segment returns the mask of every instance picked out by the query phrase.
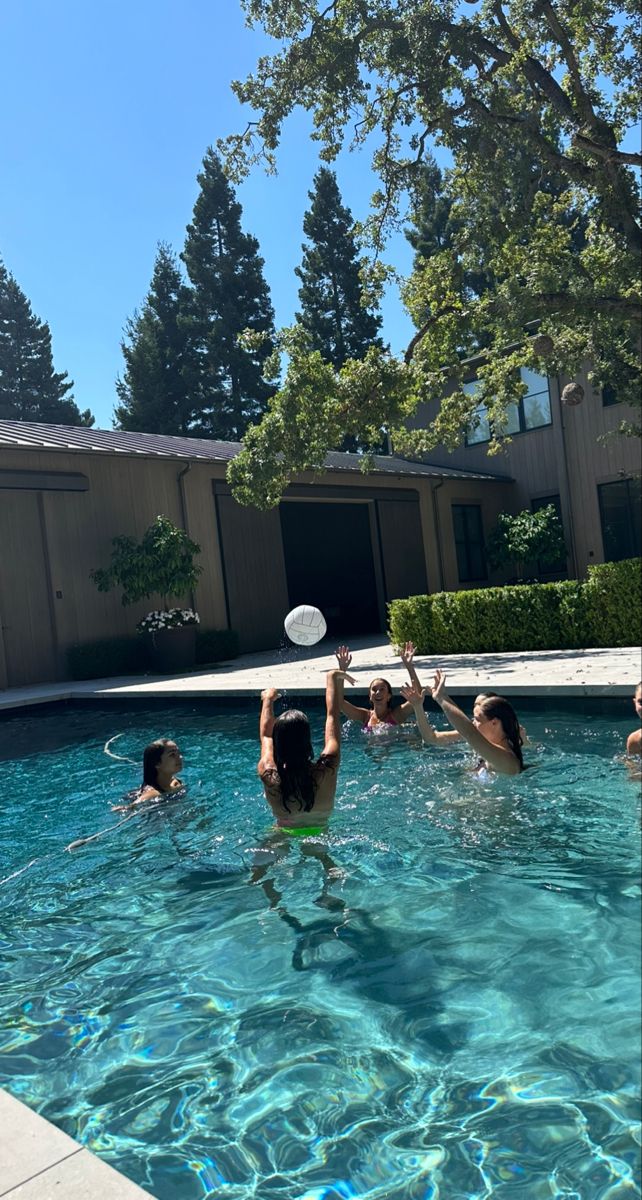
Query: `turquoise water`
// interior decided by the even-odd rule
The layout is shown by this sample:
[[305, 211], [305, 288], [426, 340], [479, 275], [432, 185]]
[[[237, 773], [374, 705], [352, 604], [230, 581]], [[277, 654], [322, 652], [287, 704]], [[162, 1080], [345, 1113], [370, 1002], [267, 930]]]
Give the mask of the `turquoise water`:
[[[271, 845], [267, 813], [256, 776], [257, 714], [247, 709], [223, 713], [206, 706], [150, 711], [67, 709], [3, 722], [4, 799], [0, 809], [0, 1083], [162, 1200], [349, 1200], [466, 1200], [470, 1198], [628, 1200], [638, 1194], [640, 788], [617, 758], [632, 719], [525, 713], [530, 738], [546, 744], [525, 754], [534, 767], [520, 778], [483, 783], [468, 771], [469, 753], [423, 748], [412, 733], [367, 737], [347, 725], [335, 817], [323, 841]], [[187, 795], [134, 819], [69, 855], [65, 844], [117, 821], [108, 806], [139, 781], [139, 767], [106, 758], [102, 743], [124, 730], [114, 749], [135, 759], [152, 736], [175, 736], [184, 754]], [[321, 715], [312, 719], [318, 747]]]

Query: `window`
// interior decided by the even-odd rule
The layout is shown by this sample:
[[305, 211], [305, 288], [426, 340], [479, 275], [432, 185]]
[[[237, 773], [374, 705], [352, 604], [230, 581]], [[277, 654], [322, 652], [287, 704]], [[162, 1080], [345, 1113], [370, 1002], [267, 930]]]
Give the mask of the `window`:
[[[490, 425], [486, 409], [483, 404], [479, 404], [473, 412], [470, 424], [466, 434], [465, 441], [466, 445], [475, 445], [489, 441], [491, 436]], [[462, 391], [469, 395], [473, 395], [480, 390], [480, 383], [477, 379], [463, 384]]]
[[452, 507], [453, 524], [459, 577], [460, 582], [468, 582], [487, 579], [487, 570], [484, 546], [481, 507], [477, 505], [454, 505]]
[[[560, 497], [559, 494], [554, 494], [536, 499], [531, 501], [531, 509], [534, 513], [549, 505], [553, 505], [555, 509], [563, 530], [563, 526]], [[538, 571], [540, 575], [556, 575], [566, 573], [567, 569], [567, 556], [564, 552], [556, 562], [543, 564], [538, 560]]]
[[613, 406], [620, 403], [616, 390], [612, 385], [606, 384], [602, 389], [602, 401], [603, 407]]
[[[507, 436], [550, 425], [552, 421], [548, 378], [538, 374], [528, 368], [520, 368], [521, 381], [527, 385], [527, 393], [519, 402], [508, 406], [503, 424], [496, 432], [500, 436]], [[490, 441], [491, 431], [490, 423], [485, 405], [481, 404], [475, 409], [465, 441], [467, 446]], [[463, 391], [469, 394], [473, 394], [480, 389], [480, 382], [475, 380], [463, 385]]]
[[642, 549], [641, 518], [641, 485], [639, 479], [623, 479], [612, 483], [598, 485], [598, 492], [605, 561], [619, 561], [626, 558], [640, 556]]

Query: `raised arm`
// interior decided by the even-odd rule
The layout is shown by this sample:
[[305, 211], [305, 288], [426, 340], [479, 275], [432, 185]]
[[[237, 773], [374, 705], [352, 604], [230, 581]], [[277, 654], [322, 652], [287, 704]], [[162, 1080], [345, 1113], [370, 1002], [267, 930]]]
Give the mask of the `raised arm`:
[[486, 738], [452, 700], [445, 689], [445, 674], [438, 669], [435, 674], [432, 698], [439, 704], [450, 723], [482, 758], [500, 773], [511, 775], [520, 774], [520, 764], [511, 750], [497, 745]]
[[428, 720], [423, 705], [423, 688], [415, 686], [402, 686], [401, 692], [405, 702], [414, 713], [416, 723], [424, 743], [443, 747], [448, 744], [461, 741], [461, 735], [454, 730], [446, 731], [436, 731]]
[[[415, 645], [409, 641], [403, 645], [400, 651], [400, 656], [409, 674], [411, 690], [418, 692], [423, 700], [422, 686], [418, 677], [414, 664]], [[406, 696], [406, 689], [402, 688], [401, 692], [404, 697], [404, 701], [396, 711], [395, 716], [403, 721], [409, 719], [414, 711], [414, 706]]]
[[[355, 706], [345, 699], [342, 693], [340, 711], [350, 719], [363, 723], [367, 722], [370, 716], [370, 710], [359, 706]], [[352, 655], [347, 645], [340, 645], [335, 652], [340, 672], [346, 673], [350, 666], [352, 659]]]
[[324, 757], [332, 756], [339, 760], [341, 743], [340, 714], [343, 709], [343, 697], [344, 681], [347, 677], [349, 682], [354, 683], [353, 679], [342, 670], [335, 669], [328, 672], [326, 680], [326, 709], [325, 740], [323, 752]]
[[265, 772], [275, 769], [272, 733], [275, 719], [273, 709], [274, 701], [280, 697], [276, 688], [267, 688], [261, 694], [261, 704], [259, 728], [259, 733], [261, 748], [261, 754], [258, 766], [258, 774], [262, 777]]

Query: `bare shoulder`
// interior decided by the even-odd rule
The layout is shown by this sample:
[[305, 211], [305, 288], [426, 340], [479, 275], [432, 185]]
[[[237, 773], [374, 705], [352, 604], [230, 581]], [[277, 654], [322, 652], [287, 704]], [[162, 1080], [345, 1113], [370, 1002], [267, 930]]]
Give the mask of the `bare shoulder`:
[[642, 755], [642, 730], [639, 729], [632, 732], [627, 739], [626, 748], [627, 754], [632, 755]]

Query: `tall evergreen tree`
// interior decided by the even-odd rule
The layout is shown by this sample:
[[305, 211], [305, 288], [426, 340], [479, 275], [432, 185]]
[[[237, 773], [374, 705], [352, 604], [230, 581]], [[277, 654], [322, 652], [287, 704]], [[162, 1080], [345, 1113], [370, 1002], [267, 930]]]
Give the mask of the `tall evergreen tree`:
[[[274, 316], [257, 240], [241, 228], [242, 209], [221, 167], [220, 160], [211, 148], [207, 151], [198, 180], [200, 187], [182, 256], [193, 288], [193, 313], [200, 354], [198, 406], [201, 414], [193, 433], [223, 439], [241, 439], [248, 425], [260, 417], [273, 390], [263, 377], [263, 366], [273, 347]], [[252, 348], [239, 344], [239, 336], [245, 330], [266, 335], [261, 344]]]
[[335, 174], [326, 167], [321, 167], [314, 178], [314, 190], [308, 193], [312, 207], [305, 213], [303, 227], [308, 243], [303, 246], [302, 264], [294, 270], [301, 281], [299, 295], [302, 310], [296, 317], [310, 335], [313, 348], [319, 350], [324, 359], [338, 369], [349, 359], [363, 359], [369, 346], [379, 344], [380, 316], [362, 304], [363, 288], [359, 273], [360, 266], [351, 210], [343, 205]]
[[114, 409], [118, 428], [126, 430], [188, 436], [199, 422], [198, 401], [198, 359], [191, 308], [190, 290], [184, 282], [174, 254], [168, 245], [160, 243], [158, 249], [150, 288], [142, 309], [127, 322], [122, 347], [125, 363], [124, 375], [117, 379], [116, 388], [121, 403]]
[[0, 419], [57, 424], [90, 426], [94, 424], [94, 418], [89, 410], [80, 412], [70, 392], [73, 385], [66, 372], [54, 372], [49, 324], [36, 317], [27, 298], [13, 277], [0, 261]]

